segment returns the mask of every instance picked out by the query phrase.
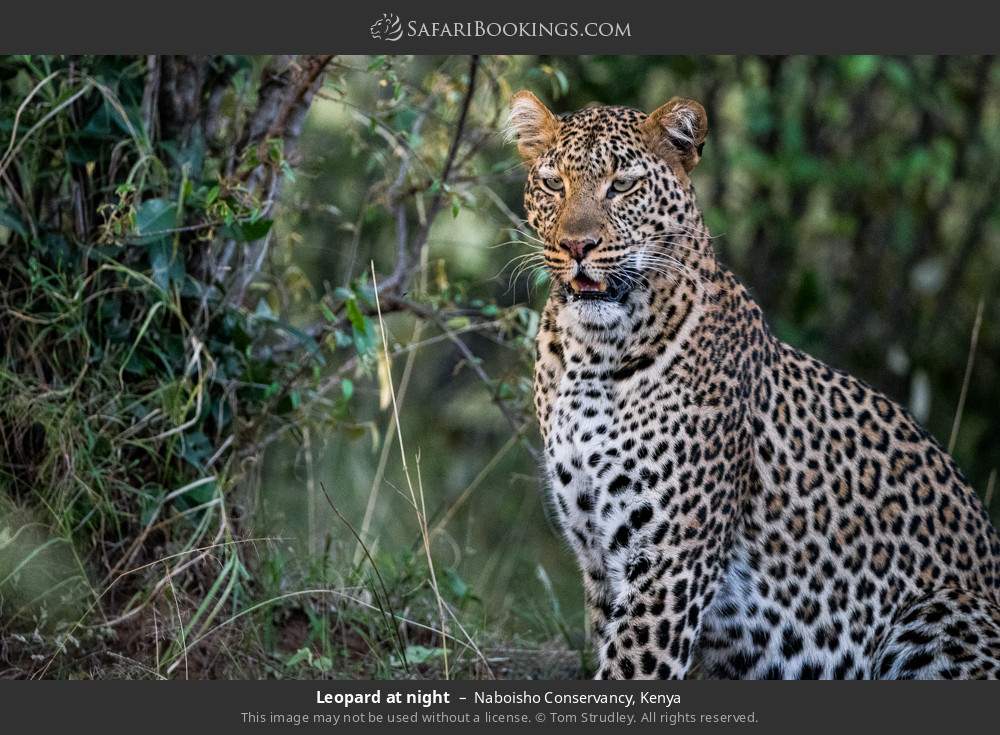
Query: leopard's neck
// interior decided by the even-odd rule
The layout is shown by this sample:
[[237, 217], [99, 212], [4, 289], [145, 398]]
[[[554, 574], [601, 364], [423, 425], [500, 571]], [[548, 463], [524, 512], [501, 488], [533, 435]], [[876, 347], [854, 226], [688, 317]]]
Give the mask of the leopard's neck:
[[626, 364], [636, 360], [654, 359], [690, 334], [694, 327], [717, 312], [726, 284], [706, 234], [700, 238], [686, 237], [679, 241], [675, 266], [661, 272], [649, 273], [641, 285], [634, 289], [622, 304], [584, 303], [570, 301], [562, 289], [552, 289], [546, 311], [550, 317], [544, 324], [556, 331], [568, 359], [580, 363], [596, 360], [596, 356], [608, 358], [612, 365]]

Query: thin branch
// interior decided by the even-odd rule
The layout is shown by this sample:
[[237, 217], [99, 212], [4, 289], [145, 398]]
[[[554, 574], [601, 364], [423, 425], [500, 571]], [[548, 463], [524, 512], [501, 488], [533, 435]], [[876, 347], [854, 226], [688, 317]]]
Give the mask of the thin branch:
[[[264, 147], [269, 140], [281, 140], [283, 145], [283, 156], [286, 160], [292, 157], [313, 97], [321, 85], [326, 68], [332, 59], [333, 55], [308, 55], [299, 57], [278, 57], [270, 64], [263, 77], [258, 95], [257, 105], [244, 127], [240, 139], [227, 165], [227, 175], [240, 179], [248, 195], [254, 195], [259, 191], [266, 191], [262, 215], [267, 216], [277, 199], [283, 171], [271, 162]], [[249, 246], [239, 246], [233, 241], [225, 242], [220, 259], [209, 264], [212, 274], [227, 274], [228, 288], [226, 298], [230, 303], [241, 304], [249, 287], [261, 267], [269, 240], [265, 238]], [[252, 146], [258, 146], [257, 159], [260, 163], [248, 171], [239, 172], [239, 166]], [[230, 268], [231, 261], [238, 253], [239, 265]]]
[[984, 308], [984, 299], [980, 299], [971, 335], [969, 352], [957, 409], [955, 414], [947, 448], [949, 454], [953, 453], [960, 428], [972, 373], [982, 320]]
[[[479, 55], [471, 55], [470, 60], [467, 86], [451, 143], [441, 174], [439, 187], [432, 200], [422, 224], [407, 248], [403, 246], [399, 248], [393, 272], [380, 283], [379, 294], [403, 294], [412, 276], [412, 272], [426, 243], [431, 227], [444, 202], [444, 198], [457, 155], [465, 133], [467, 117], [476, 88], [476, 82], [479, 65]], [[397, 227], [400, 217], [400, 207], [396, 206]], [[400, 241], [400, 245], [405, 245], [405, 239]]]
[[[436, 313], [432, 312], [427, 318], [431, 319], [449, 338], [463, 356], [475, 375], [490, 391], [492, 399], [517, 436], [523, 436], [530, 422], [522, 416], [516, 415], [497, 393], [493, 380], [486, 372], [479, 359], [462, 339], [452, 331]], [[536, 461], [540, 463], [542, 456], [538, 449], [526, 438], [523, 443], [525, 447]]]

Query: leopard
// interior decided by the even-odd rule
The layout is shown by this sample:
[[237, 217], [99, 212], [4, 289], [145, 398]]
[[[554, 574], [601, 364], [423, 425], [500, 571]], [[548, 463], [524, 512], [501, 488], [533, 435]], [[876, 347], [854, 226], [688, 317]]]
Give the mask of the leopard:
[[550, 287], [536, 335], [533, 403], [543, 444], [542, 470], [551, 512], [580, 569], [597, 679], [995, 679], [1000, 677], [1000, 538], [979, 498], [953, 459], [905, 408], [862, 380], [804, 353], [775, 336], [750, 291], [719, 259], [695, 196], [692, 173], [703, 154], [709, 120], [701, 103], [675, 96], [652, 112], [599, 104], [557, 115], [527, 89], [511, 97], [507, 131], [525, 170], [524, 209]]

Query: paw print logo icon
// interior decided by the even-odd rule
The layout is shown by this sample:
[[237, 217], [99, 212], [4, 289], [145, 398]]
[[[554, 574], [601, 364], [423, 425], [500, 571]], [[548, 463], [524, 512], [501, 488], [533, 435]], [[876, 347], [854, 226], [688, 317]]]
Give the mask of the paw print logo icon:
[[403, 30], [401, 21], [398, 15], [391, 13], [383, 13], [380, 19], [370, 26], [370, 31], [371, 37], [376, 40], [393, 41], [399, 40], [403, 34]]

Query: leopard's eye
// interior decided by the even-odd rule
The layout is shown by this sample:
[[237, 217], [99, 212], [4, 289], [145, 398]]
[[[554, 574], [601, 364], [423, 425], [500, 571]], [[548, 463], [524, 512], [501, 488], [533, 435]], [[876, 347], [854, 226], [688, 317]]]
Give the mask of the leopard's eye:
[[554, 192], [558, 192], [564, 190], [564, 181], [559, 177], [544, 177], [542, 180], [545, 187]]
[[633, 189], [637, 183], [638, 179], [629, 179], [619, 178], [613, 180], [611, 185], [608, 190], [609, 197], [618, 194], [625, 193]]

